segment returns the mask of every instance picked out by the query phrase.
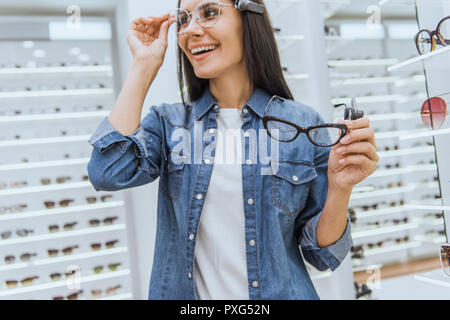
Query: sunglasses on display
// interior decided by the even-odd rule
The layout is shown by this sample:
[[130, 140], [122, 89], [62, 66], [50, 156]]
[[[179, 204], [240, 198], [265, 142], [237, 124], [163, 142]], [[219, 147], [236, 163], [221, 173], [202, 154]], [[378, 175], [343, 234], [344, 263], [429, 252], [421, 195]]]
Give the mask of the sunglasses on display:
[[27, 206], [26, 204], [16, 204], [18, 205], [8, 206], [4, 206], [0, 207], [0, 214], [8, 212], [13, 213], [23, 212], [24, 209], [28, 207]]
[[9, 186], [9, 188], [17, 188], [28, 185], [29, 184], [25, 181], [15, 181], [15, 182], [8, 183], [10, 184], [3, 182], [4, 183], [0, 183], [0, 190], [8, 188], [8, 184]]
[[[23, 262], [27, 262], [31, 260], [31, 258], [37, 256], [37, 254], [35, 253], [25, 253], [20, 255], [20, 260]], [[15, 262], [16, 261], [16, 257], [13, 255], [8, 255], [4, 257], [4, 260], [6, 264], [11, 264]]]
[[[123, 286], [119, 285], [115, 285], [117, 286], [107, 288], [104, 293], [108, 296], [116, 294], [116, 292]], [[98, 298], [102, 296], [103, 295], [103, 291], [100, 289], [93, 289], [92, 288], [91, 293], [94, 298]]]
[[[105, 242], [106, 249], [107, 248], [112, 248], [120, 241], [118, 240], [113, 240]], [[95, 250], [100, 250], [102, 246], [102, 244], [98, 242], [99, 243], [91, 243], [90, 245], [92, 250], [97, 251]]]
[[[55, 180], [56, 183], [60, 184], [65, 182], [71, 180], [71, 177], [69, 176], [63, 176], [61, 177], [57, 177]], [[47, 185], [51, 183], [51, 179], [49, 178], [42, 178], [41, 180], [41, 184], [43, 185]]]
[[109, 199], [113, 197], [112, 195], [104, 195], [97, 198], [98, 197], [86, 197], [86, 201], [90, 204], [98, 202], [97, 201], [98, 198], [101, 202], [104, 202]]
[[[57, 281], [61, 280], [62, 274], [58, 272], [56, 272], [49, 275], [49, 276], [52, 281]], [[73, 269], [73, 270], [64, 273], [64, 274], [66, 278], [69, 278], [77, 274], [77, 270]]]
[[[62, 200], [61, 200], [57, 203], [62, 207], [68, 207], [68, 206], [70, 203], [76, 201], [73, 199], [64, 199]], [[50, 209], [55, 207], [55, 201], [45, 201], [44, 204], [47, 209]]]
[[69, 246], [64, 248], [60, 250], [61, 249], [57, 249], [51, 248], [53, 249], [48, 249], [47, 252], [50, 257], [55, 257], [59, 255], [59, 251], [60, 251], [64, 254], [62, 255], [69, 255], [73, 253], [73, 250], [79, 248], [78, 244], [73, 246]]
[[[63, 226], [63, 230], [65, 231], [69, 231], [73, 230], [74, 226], [78, 224], [77, 222], [73, 222], [69, 223], [65, 223]], [[60, 228], [59, 225], [53, 224], [54, 225], [49, 225], [48, 228], [49, 232], [53, 233], [54, 232], [58, 232]]]
[[190, 24], [193, 16], [199, 25], [204, 28], [212, 28], [217, 22], [221, 15], [221, 7], [233, 7], [242, 12], [244, 11], [262, 14], [264, 13], [264, 6], [249, 0], [237, 0], [234, 5], [220, 2], [215, 0], [204, 0], [197, 5], [192, 13], [184, 9], [178, 8], [171, 12], [171, 15], [174, 15], [177, 27], [177, 32], [179, 35], [184, 33]]
[[[110, 271], [116, 271], [121, 264], [122, 263], [114, 263], [112, 264], [108, 264], [107, 266]], [[101, 273], [103, 271], [104, 267], [103, 265], [99, 265], [94, 267], [93, 270], [95, 274]]]
[[442, 244], [440, 247], [440, 259], [443, 270], [446, 276], [450, 277], [450, 244], [446, 243], [448, 244]]
[[427, 99], [422, 105], [421, 112], [420, 112], [423, 122], [428, 129], [432, 130], [436, 130], [441, 128], [444, 123], [446, 118], [449, 113], [447, 110], [447, 104], [445, 100], [440, 97], [444, 95], [450, 94], [450, 92], [438, 96]]
[[[38, 276], [33, 276], [31, 277], [27, 277], [20, 281], [21, 285], [26, 286], [31, 285], [33, 281], [39, 278]], [[15, 280], [6, 280], [5, 282], [7, 286], [9, 289], [16, 288], [19, 281]]]
[[55, 296], [51, 299], [56, 300], [77, 300], [79, 297], [83, 292], [83, 290], [79, 290], [64, 297], [65, 296]]
[[436, 45], [446, 46], [450, 44], [450, 16], [447, 16], [438, 23], [437, 27], [433, 32], [427, 29], [423, 29], [418, 32], [415, 37], [415, 42], [417, 50], [420, 55], [428, 53], [433, 51], [436, 49]]
[[[35, 231], [33, 230], [24, 229], [20, 229], [16, 231], [16, 233], [19, 237], [23, 237], [28, 236], [28, 235], [33, 233]], [[12, 234], [12, 231], [6, 231], [1, 233], [1, 238], [3, 239], [7, 239], [11, 238]]]
[[106, 225], [110, 225], [113, 224], [114, 221], [118, 219], [117, 215], [112, 217], [107, 217], [102, 220], [96, 219], [92, 219], [88, 221], [89, 226], [94, 227], [99, 226], [101, 222], [102, 222]]

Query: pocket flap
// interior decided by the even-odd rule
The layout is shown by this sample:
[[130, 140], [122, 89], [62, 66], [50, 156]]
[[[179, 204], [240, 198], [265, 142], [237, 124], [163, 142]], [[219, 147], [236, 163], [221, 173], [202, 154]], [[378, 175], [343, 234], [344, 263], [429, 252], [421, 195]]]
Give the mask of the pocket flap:
[[313, 164], [308, 162], [300, 161], [271, 161], [272, 173], [276, 176], [295, 185], [299, 185], [311, 181], [317, 177], [317, 173]]

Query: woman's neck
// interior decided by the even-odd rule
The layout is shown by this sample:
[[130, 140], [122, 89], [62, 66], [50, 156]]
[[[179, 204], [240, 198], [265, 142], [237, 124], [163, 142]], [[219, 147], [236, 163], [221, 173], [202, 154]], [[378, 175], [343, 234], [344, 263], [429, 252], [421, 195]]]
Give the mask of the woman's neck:
[[250, 82], [246, 69], [240, 68], [240, 71], [236, 72], [229, 72], [220, 76], [219, 78], [209, 79], [209, 87], [211, 94], [219, 104], [221, 108], [236, 108], [241, 109], [248, 101], [252, 95], [254, 89]]

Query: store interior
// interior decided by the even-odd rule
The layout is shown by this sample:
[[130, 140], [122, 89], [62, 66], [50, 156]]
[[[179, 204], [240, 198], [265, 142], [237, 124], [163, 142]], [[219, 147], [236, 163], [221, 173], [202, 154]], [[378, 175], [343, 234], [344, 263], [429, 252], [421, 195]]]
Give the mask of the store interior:
[[[113, 192], [96, 192], [88, 180], [87, 166], [92, 150], [88, 140], [113, 106], [132, 60], [125, 38], [131, 20], [142, 15], [157, 16], [176, 8], [177, 1], [111, 0], [93, 1], [40, 1], [38, 7], [32, 0], [0, 1], [0, 299], [147, 299], [154, 251], [158, 182], [128, 190]], [[450, 0], [265, 0], [275, 33], [286, 80], [296, 100], [311, 106], [329, 123], [343, 117], [342, 103], [349, 104], [353, 96], [374, 130], [380, 160], [376, 172], [354, 188], [349, 205], [349, 214], [352, 224], [353, 248], [338, 270], [321, 272], [308, 265], [309, 271], [321, 299], [450, 299], [450, 275], [445, 274], [440, 255], [440, 245], [449, 242], [445, 223], [449, 221], [450, 195], [450, 153], [447, 148], [450, 120], [445, 120], [433, 129], [428, 128], [421, 114], [424, 101], [433, 97], [450, 98], [447, 77], [450, 46], [438, 43], [431, 51], [431, 43], [420, 55], [414, 37], [422, 29], [435, 30], [440, 20], [450, 14]], [[172, 28], [164, 64], [148, 92], [142, 116], [155, 104], [180, 102], [176, 60], [176, 34]], [[450, 41], [450, 20], [440, 30]]]

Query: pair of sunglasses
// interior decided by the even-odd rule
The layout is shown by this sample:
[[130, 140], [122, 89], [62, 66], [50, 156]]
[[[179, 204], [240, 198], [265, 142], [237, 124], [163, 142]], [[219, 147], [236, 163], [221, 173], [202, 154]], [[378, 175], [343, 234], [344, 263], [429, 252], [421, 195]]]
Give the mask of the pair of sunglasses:
[[64, 297], [65, 296], [55, 296], [54, 295], [53, 300], [77, 300], [79, 297], [83, 292], [83, 290], [79, 290]]
[[[56, 272], [49, 275], [51, 279], [51, 280], [55, 281], [59, 281], [61, 279], [62, 275], [61, 273], [57, 272]], [[77, 272], [78, 271], [74, 269], [64, 273], [65, 277], [68, 278], [76, 274]]]
[[[115, 285], [117, 286], [107, 288], [105, 291], [105, 294], [109, 296], [114, 294], [123, 286], [119, 285]], [[103, 295], [103, 291], [100, 289], [93, 289], [92, 288], [91, 293], [94, 298], [98, 298], [102, 296]]]
[[436, 130], [441, 128], [444, 123], [446, 118], [449, 113], [447, 110], [447, 104], [445, 100], [441, 96], [445, 95], [450, 93], [446, 93], [441, 95], [427, 99], [422, 105], [420, 115], [421, 113], [422, 120], [426, 127], [431, 130]]
[[[26, 262], [32, 260], [30, 259], [38, 254], [35, 253], [24, 253], [20, 255], [20, 259], [22, 262]], [[15, 262], [16, 260], [16, 256], [12, 255], [8, 255], [4, 257], [4, 259], [5, 263], [10, 264]]]
[[[32, 233], [34, 232], [34, 230], [24, 229], [20, 229], [16, 231], [16, 233], [19, 237], [23, 237], [27, 236]], [[2, 239], [9, 239], [12, 235], [12, 231], [6, 231], [2, 233], [0, 235]]]
[[[121, 264], [122, 263], [111, 263], [113, 264], [108, 264], [107, 266], [110, 271], [116, 271], [117, 269]], [[101, 273], [104, 269], [104, 266], [102, 265], [101, 265], [94, 267], [94, 269], [93, 270], [95, 274]]]
[[14, 288], [16, 288], [18, 283], [20, 282], [23, 286], [27, 286], [32, 284], [33, 281], [39, 278], [38, 276], [31, 276], [33, 277], [28, 277], [21, 280], [22, 281], [12, 280], [6, 280], [5, 282], [7, 286], [9, 289]]
[[47, 250], [48, 254], [50, 257], [54, 257], [58, 256], [60, 250], [64, 255], [69, 255], [73, 253], [73, 250], [79, 248], [79, 246], [77, 245], [73, 246], [69, 246], [62, 249], [49, 249]]
[[[73, 199], [63, 199], [58, 202], [61, 207], [67, 207], [70, 203], [76, 201]], [[54, 201], [45, 201], [44, 204], [47, 209], [50, 209], [55, 207], [56, 202]]]
[[450, 277], [450, 244], [448, 243], [444, 244], [443, 243], [440, 247], [440, 259], [443, 270], [446, 275]]
[[[68, 231], [73, 230], [74, 226], [78, 223], [76, 222], [72, 222], [70, 223], [66, 223], [63, 225], [63, 229], [64, 231]], [[53, 224], [55, 225], [49, 225], [48, 228], [49, 232], [58, 232], [60, 228], [59, 225]]]
[[107, 217], [102, 220], [96, 219], [92, 219], [88, 221], [89, 226], [95, 227], [100, 225], [101, 221], [102, 222], [106, 225], [111, 225], [114, 221], [118, 219], [118, 217], [117, 216], [113, 216], [111, 217]]
[[[116, 245], [115, 244], [119, 242], [119, 240], [113, 240], [105, 242], [105, 243], [106, 248], [112, 248]], [[102, 244], [98, 242], [99, 243], [91, 243], [90, 245], [92, 250], [97, 251], [95, 250], [100, 250], [102, 246]]]

